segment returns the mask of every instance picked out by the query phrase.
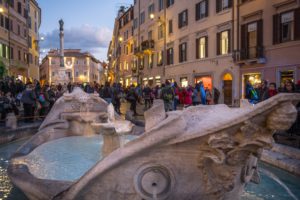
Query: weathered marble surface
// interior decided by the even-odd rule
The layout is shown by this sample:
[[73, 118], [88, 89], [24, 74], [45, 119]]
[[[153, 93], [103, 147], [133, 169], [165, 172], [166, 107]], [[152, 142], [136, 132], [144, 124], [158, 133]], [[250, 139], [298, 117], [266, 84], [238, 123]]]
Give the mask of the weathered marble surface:
[[[9, 174], [15, 184], [19, 187], [32, 199], [95, 199], [110, 200], [131, 199], [129, 200], [153, 199], [153, 194], [159, 199], [177, 200], [192, 199], [211, 199], [234, 200], [239, 198], [246, 183], [250, 181], [259, 182], [259, 178], [256, 161], [260, 158], [263, 148], [271, 148], [273, 142], [272, 135], [275, 130], [284, 130], [290, 127], [296, 118], [297, 112], [294, 104], [300, 100], [300, 94], [280, 94], [257, 105], [231, 109], [225, 105], [203, 106], [192, 107], [182, 111], [165, 113], [161, 108], [161, 102], [157, 102], [153, 109], [146, 113], [146, 132], [139, 138], [114, 151], [97, 164], [75, 183], [64, 183], [62, 187], [50, 188], [45, 192], [46, 185], [40, 180], [40, 186], [32, 176], [26, 182], [27, 188], [22, 174], [29, 176], [23, 166], [16, 165], [12, 160], [9, 169]], [[56, 130], [51, 132], [47, 131], [38, 133], [29, 143], [19, 150], [15, 156], [25, 155], [41, 143], [53, 139], [70, 135], [68, 124], [59, 118], [60, 114], [58, 110], [54, 109], [55, 116], [50, 116], [42, 126], [42, 130]], [[95, 100], [102, 106], [99, 112], [106, 110], [107, 104], [95, 96]], [[88, 109], [96, 110], [92, 106]], [[65, 109], [66, 104], [60, 108]]]

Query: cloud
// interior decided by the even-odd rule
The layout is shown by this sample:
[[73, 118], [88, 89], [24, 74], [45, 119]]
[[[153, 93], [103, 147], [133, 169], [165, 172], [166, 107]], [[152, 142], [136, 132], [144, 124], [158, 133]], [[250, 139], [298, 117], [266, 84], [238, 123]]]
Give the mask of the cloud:
[[[107, 49], [112, 36], [112, 31], [108, 28], [99, 27], [95, 27], [88, 25], [83, 25], [80, 27], [74, 27], [64, 30], [64, 47], [69, 48], [82, 49], [82, 51], [88, 51], [93, 54], [97, 54], [96, 57], [102, 60], [105, 59], [106, 49]], [[41, 34], [45, 39], [41, 44], [41, 49], [55, 49], [60, 47], [59, 40], [59, 31], [60, 30], [56, 29], [51, 32], [45, 34]], [[97, 57], [98, 54], [102, 58]]]

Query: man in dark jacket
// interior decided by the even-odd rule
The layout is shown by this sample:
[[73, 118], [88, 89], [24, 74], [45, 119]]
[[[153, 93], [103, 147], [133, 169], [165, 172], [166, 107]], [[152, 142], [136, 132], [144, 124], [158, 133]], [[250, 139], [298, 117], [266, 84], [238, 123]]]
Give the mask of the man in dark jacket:
[[34, 117], [34, 109], [36, 102], [36, 96], [33, 85], [32, 83], [28, 83], [26, 86], [26, 88], [23, 93], [21, 100], [21, 101], [23, 104], [24, 112], [25, 122], [32, 122]]

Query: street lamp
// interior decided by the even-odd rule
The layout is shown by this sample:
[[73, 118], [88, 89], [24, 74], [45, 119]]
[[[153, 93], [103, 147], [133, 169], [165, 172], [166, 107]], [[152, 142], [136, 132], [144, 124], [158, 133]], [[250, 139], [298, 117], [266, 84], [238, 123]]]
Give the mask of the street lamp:
[[152, 20], [156, 17], [155, 16], [152, 12], [150, 15], [150, 19]]

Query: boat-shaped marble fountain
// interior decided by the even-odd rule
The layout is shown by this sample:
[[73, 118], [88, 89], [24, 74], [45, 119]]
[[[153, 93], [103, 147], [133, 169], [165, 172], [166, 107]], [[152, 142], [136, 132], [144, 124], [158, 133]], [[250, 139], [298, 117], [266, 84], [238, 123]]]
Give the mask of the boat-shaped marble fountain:
[[[246, 183], [251, 181], [256, 183], [260, 181], [257, 163], [264, 148], [271, 148], [273, 143], [272, 135], [276, 131], [281, 131], [289, 129], [297, 117], [296, 103], [300, 101], [300, 94], [280, 94], [256, 105], [245, 104], [240, 108], [230, 108], [225, 105], [215, 105], [190, 107], [184, 110], [165, 113], [162, 101], [156, 100], [152, 108], [144, 113], [146, 124], [142, 134], [137, 134], [136, 128], [131, 122], [123, 120], [113, 112], [113, 108], [95, 94], [87, 94], [77, 87], [71, 94], [66, 94], [58, 100], [36, 134], [15, 153], [10, 162], [8, 172], [12, 182], [24, 192], [29, 199], [36, 200], [81, 200], [85, 199], [92, 200], [96, 199], [107, 200], [154, 200], [236, 200], [240, 198]], [[62, 141], [74, 141], [66, 144]]]

